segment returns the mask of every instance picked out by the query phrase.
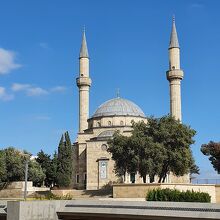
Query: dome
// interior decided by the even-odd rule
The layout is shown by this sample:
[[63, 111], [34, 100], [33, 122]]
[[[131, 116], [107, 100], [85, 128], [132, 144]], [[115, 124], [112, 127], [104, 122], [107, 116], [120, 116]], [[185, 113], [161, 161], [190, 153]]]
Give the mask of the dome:
[[105, 102], [101, 105], [98, 108], [92, 117], [108, 116], [112, 116], [116, 115], [121, 116], [134, 116], [145, 117], [145, 115], [141, 109], [134, 103], [128, 100], [120, 98], [114, 98], [116, 99], [112, 99]]

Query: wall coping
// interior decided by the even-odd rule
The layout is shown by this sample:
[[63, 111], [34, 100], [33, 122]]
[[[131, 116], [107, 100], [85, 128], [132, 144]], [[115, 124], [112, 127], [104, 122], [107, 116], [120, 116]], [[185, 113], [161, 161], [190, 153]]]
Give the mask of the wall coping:
[[157, 186], [168, 185], [172, 186], [174, 185], [189, 186], [215, 186], [220, 187], [220, 184], [216, 185], [217, 184], [199, 184], [183, 183], [134, 183], [136, 184], [132, 183], [124, 183], [120, 184], [114, 184], [111, 186], [115, 187], [124, 186], [128, 187], [127, 186], [129, 187], [142, 186]]

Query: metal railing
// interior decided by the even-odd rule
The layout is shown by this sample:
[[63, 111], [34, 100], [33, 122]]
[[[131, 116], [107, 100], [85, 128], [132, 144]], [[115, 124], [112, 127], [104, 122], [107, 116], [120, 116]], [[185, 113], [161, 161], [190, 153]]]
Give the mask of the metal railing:
[[205, 179], [207, 178], [194, 178], [196, 179], [192, 179], [191, 182], [194, 184], [220, 184], [220, 179], [218, 179], [212, 178], [214, 179], [210, 178]]

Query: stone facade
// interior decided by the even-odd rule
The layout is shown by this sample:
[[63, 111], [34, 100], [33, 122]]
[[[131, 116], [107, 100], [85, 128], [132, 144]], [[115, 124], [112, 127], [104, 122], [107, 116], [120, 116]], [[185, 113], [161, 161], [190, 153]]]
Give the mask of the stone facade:
[[[94, 118], [89, 119], [90, 128], [83, 133], [79, 133], [77, 139], [76, 143], [74, 145], [75, 158], [74, 163], [75, 168], [74, 171], [74, 187], [80, 189], [86, 188], [90, 190], [97, 189], [101, 188], [110, 182], [116, 182], [121, 180], [115, 176], [114, 169], [114, 163], [111, 159], [111, 155], [107, 151], [107, 142], [110, 137], [114, 132], [118, 130], [124, 135], [130, 135], [132, 130], [131, 126], [131, 122], [134, 121], [136, 122], [142, 120], [146, 122], [146, 118], [139, 117], [135, 117], [127, 116], [129, 117], [119, 116], [114, 116], [110, 117]], [[107, 124], [111, 121], [111, 125]], [[101, 123], [97, 125], [98, 121]], [[101, 176], [101, 171], [103, 173]]]

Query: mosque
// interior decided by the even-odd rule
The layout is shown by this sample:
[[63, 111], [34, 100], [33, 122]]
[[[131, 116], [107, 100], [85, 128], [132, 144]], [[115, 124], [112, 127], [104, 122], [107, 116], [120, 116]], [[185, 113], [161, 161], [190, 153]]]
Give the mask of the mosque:
[[[111, 156], [107, 151], [107, 142], [109, 138], [111, 138], [115, 131], [118, 130], [124, 135], [130, 135], [132, 130], [132, 121], [136, 122], [141, 121], [148, 122], [145, 115], [141, 108], [131, 101], [118, 97], [107, 101], [100, 105], [92, 116], [89, 118], [89, 92], [92, 82], [89, 73], [89, 56], [86, 39], [85, 31], [83, 32], [82, 43], [79, 58], [79, 75], [76, 81], [79, 91], [79, 129], [76, 141], [73, 145], [74, 156], [73, 161], [73, 178], [74, 188], [91, 190], [100, 189], [110, 182], [117, 182], [118, 178], [114, 172], [114, 162], [111, 158]], [[165, 73], [170, 86], [170, 114], [181, 121], [181, 81], [183, 78], [183, 72], [180, 68], [180, 49], [175, 25], [175, 21], [173, 18], [169, 49], [169, 70]], [[174, 182], [185, 183], [189, 182], [189, 174], [179, 178], [169, 173], [165, 182], [172, 183]], [[123, 181], [126, 183], [136, 182], [134, 183], [142, 183], [142, 180], [138, 174], [127, 174], [125, 179]]]

